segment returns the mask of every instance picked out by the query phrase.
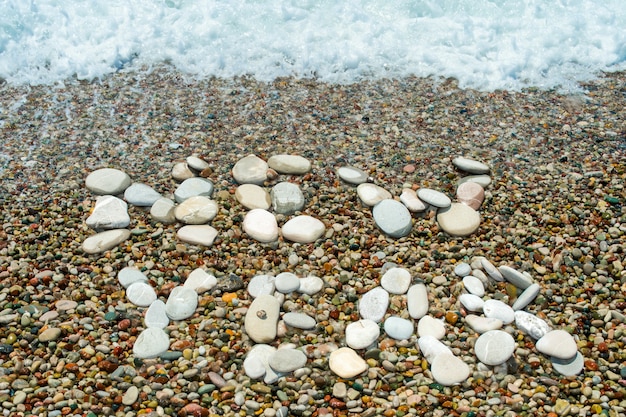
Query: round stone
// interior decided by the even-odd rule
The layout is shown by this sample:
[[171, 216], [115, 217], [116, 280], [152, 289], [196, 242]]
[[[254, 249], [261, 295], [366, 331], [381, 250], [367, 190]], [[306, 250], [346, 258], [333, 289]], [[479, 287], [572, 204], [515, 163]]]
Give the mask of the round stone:
[[465, 157], [460, 156], [453, 159], [452, 162], [457, 168], [468, 173], [473, 174], [484, 174], [489, 173], [490, 169], [487, 165], [481, 162]]
[[157, 298], [156, 293], [152, 286], [145, 282], [141, 281], [138, 281], [131, 284], [126, 290], [126, 295], [130, 302], [140, 307], [147, 307], [151, 305]]
[[208, 291], [217, 285], [217, 280], [214, 275], [208, 272], [201, 268], [196, 268], [190, 273], [185, 281], [183, 286], [190, 289], [194, 290], [198, 294]]
[[39, 341], [44, 343], [57, 340], [62, 334], [62, 329], [55, 327], [51, 327], [42, 331], [38, 336]]
[[384, 323], [384, 329], [388, 336], [394, 339], [399, 340], [405, 340], [409, 339], [412, 335], [414, 331], [414, 325], [412, 321], [396, 316], [391, 316], [386, 319]]
[[284, 224], [282, 228], [282, 234], [285, 239], [298, 243], [313, 243], [323, 235], [325, 231], [325, 225], [319, 220], [313, 217], [306, 215], [300, 215], [291, 219]]
[[268, 210], [271, 206], [271, 198], [269, 193], [263, 188], [255, 184], [243, 184], [238, 186], [235, 192], [235, 197], [239, 203], [247, 209], [261, 209]]
[[268, 275], [255, 275], [250, 281], [248, 285], [247, 289], [250, 295], [255, 298], [263, 294], [268, 295], [272, 295], [275, 290], [275, 277]]
[[443, 193], [439, 191], [433, 189], [427, 188], [422, 188], [417, 191], [417, 196], [425, 203], [438, 208], [446, 208], [451, 205], [451, 201], [449, 197]]
[[361, 184], [366, 182], [368, 178], [367, 174], [363, 171], [355, 167], [349, 166], [345, 166], [337, 169], [337, 175], [344, 181], [351, 184], [357, 184], [355, 185]]
[[493, 366], [502, 364], [508, 360], [513, 354], [515, 347], [515, 342], [512, 336], [508, 333], [501, 330], [490, 330], [480, 335], [476, 341], [474, 347], [475, 353], [478, 359], [484, 364]]
[[300, 285], [300, 279], [294, 274], [290, 272], [284, 272], [277, 275], [274, 282], [276, 290], [285, 294], [287, 294], [298, 290]]
[[303, 194], [298, 185], [290, 182], [282, 182], [275, 185], [270, 192], [270, 196], [274, 212], [281, 214], [293, 214], [294, 212], [302, 210], [305, 204], [305, 199]]
[[243, 230], [253, 239], [263, 243], [268, 243], [277, 240], [279, 231], [275, 216], [271, 213], [262, 209], [253, 209], [248, 212], [244, 218], [243, 223]]
[[165, 333], [163, 329], [156, 327], [149, 327], [142, 331], [134, 342], [133, 348], [133, 352], [136, 358], [143, 359], [154, 358], [159, 356], [167, 351], [169, 347], [169, 336]]
[[460, 359], [450, 353], [436, 355], [431, 365], [431, 372], [434, 380], [438, 383], [445, 386], [450, 386], [464, 382], [469, 377], [470, 371], [469, 366]]
[[357, 186], [357, 194], [361, 201], [367, 206], [374, 206], [380, 202], [386, 199], [391, 199], [392, 197], [391, 193], [379, 186], [371, 183], [363, 183]]
[[453, 236], [460, 236], [458, 237], [468, 236], [477, 231], [480, 225], [480, 217], [479, 213], [467, 205], [460, 203], [453, 203], [446, 208], [439, 210], [437, 214], [437, 222], [440, 228], [445, 232]]
[[576, 354], [573, 358], [569, 359], [560, 359], [555, 357], [551, 357], [551, 361], [554, 369], [562, 375], [567, 376], [574, 376], [579, 374], [583, 370], [584, 366], [584, 358], [580, 352], [576, 352]]
[[267, 173], [269, 166], [265, 161], [255, 155], [249, 155], [237, 161], [232, 170], [232, 174], [235, 180], [240, 184], [250, 183], [254, 184], [261, 185], [267, 180]]
[[160, 300], [155, 300], [149, 307], [146, 311], [144, 319], [145, 326], [148, 328], [152, 327], [156, 327], [161, 329], [165, 329], [169, 324], [169, 318], [166, 312], [165, 303]]
[[392, 294], [405, 294], [407, 291], [411, 283], [411, 274], [407, 269], [399, 267], [394, 267], [387, 270], [384, 274], [381, 279], [381, 286], [388, 292]]
[[177, 235], [178, 239], [191, 244], [205, 246], [211, 246], [218, 234], [217, 230], [211, 226], [207, 225], [186, 225], [177, 230]]
[[281, 154], [277, 155], [274, 155], [267, 160], [268, 166], [277, 172], [283, 174], [299, 175], [307, 173], [311, 170], [311, 162], [307, 159], [298, 155]]
[[167, 198], [160, 198], [151, 206], [150, 213], [151, 217], [156, 221], [165, 224], [169, 224], [173, 223], [177, 220], [174, 215], [175, 203], [171, 200]]
[[86, 225], [93, 229], [119, 229], [127, 227], [130, 223], [130, 218], [127, 211], [127, 203], [123, 200], [111, 195], [105, 195], [97, 198], [94, 208], [91, 214], [86, 220]]
[[573, 358], [577, 352], [577, 346], [575, 341], [571, 334], [563, 330], [557, 329], [559, 330], [553, 330], [547, 333], [537, 341], [535, 346], [538, 351], [546, 355], [561, 359], [568, 360]]
[[304, 294], [313, 295], [319, 292], [323, 289], [324, 285], [324, 281], [320, 278], [316, 276], [308, 276], [300, 279], [300, 285], [298, 291]]
[[128, 288], [132, 284], [136, 282], [143, 282], [148, 283], [148, 278], [139, 269], [132, 267], [126, 267], [119, 271], [117, 276], [119, 282], [124, 288]]
[[267, 344], [256, 344], [248, 353], [243, 363], [244, 370], [247, 376], [253, 379], [257, 379], [263, 377], [269, 367], [269, 359], [277, 349]]
[[484, 199], [485, 194], [483, 187], [476, 183], [472, 182], [466, 182], [458, 186], [456, 195], [458, 200], [462, 203], [467, 205], [475, 210], [479, 209]]
[[175, 208], [174, 213], [177, 220], [186, 224], [196, 225], [205, 224], [212, 220], [217, 214], [219, 209], [216, 202], [205, 196], [199, 196], [201, 195], [187, 198]]
[[367, 319], [364, 319], [351, 323], [345, 328], [346, 344], [354, 349], [365, 349], [374, 343], [378, 338], [380, 334], [380, 329], [377, 323], [372, 320]]
[[288, 325], [300, 329], [309, 330], [315, 328], [316, 324], [317, 324], [314, 318], [305, 313], [290, 312], [283, 315], [283, 321]]
[[521, 310], [519, 310], [514, 312], [516, 327], [523, 332], [537, 340], [541, 338], [546, 334], [552, 330], [546, 321], [532, 314]]
[[463, 294], [459, 296], [459, 300], [462, 305], [466, 310], [475, 312], [479, 312], [483, 311], [483, 309], [485, 302], [479, 297], [473, 294]]
[[464, 262], [459, 262], [461, 263], [456, 264], [454, 270], [455, 274], [460, 277], [464, 277], [470, 274], [471, 272], [471, 266], [468, 264]]
[[400, 201], [412, 212], [424, 212], [428, 208], [428, 204], [424, 203], [423, 201], [419, 199], [415, 190], [408, 188], [404, 188], [400, 196]]
[[397, 201], [389, 199], [384, 199], [374, 206], [372, 213], [376, 225], [386, 234], [394, 238], [398, 238], [406, 236], [410, 233], [412, 226], [412, 218], [408, 209], [401, 203]]
[[426, 315], [419, 320], [417, 327], [417, 332], [420, 337], [426, 336], [430, 336], [434, 337], [439, 340], [443, 339], [445, 335], [445, 326], [442, 320], [436, 319], [430, 316]]
[[124, 192], [124, 199], [130, 204], [137, 206], [146, 207], [150, 207], [158, 200], [162, 198], [161, 194], [156, 191], [150, 186], [146, 184], [140, 183], [132, 183]]
[[367, 368], [367, 363], [352, 349], [348, 347], [342, 347], [332, 352], [329, 357], [329, 366], [332, 372], [342, 378], [349, 379], [354, 377], [364, 372]]
[[192, 197], [201, 196], [209, 197], [212, 195], [214, 187], [213, 183], [209, 180], [204, 178], [195, 177], [184, 180], [177, 188], [174, 193], [174, 195], [176, 202], [180, 203]]
[[168, 297], [166, 304], [166, 312], [169, 318], [173, 320], [184, 320], [190, 317], [196, 310], [198, 303], [198, 294], [193, 289], [182, 286], [173, 288]]
[[499, 300], [490, 299], [484, 302], [483, 308], [483, 312], [486, 317], [491, 318], [495, 318], [501, 320], [505, 324], [512, 323], [515, 319], [515, 312], [510, 306]]
[[303, 351], [297, 349], [281, 348], [274, 352], [269, 358], [268, 362], [270, 367], [275, 371], [281, 373], [288, 373], [306, 366], [307, 358]]
[[386, 313], [389, 302], [389, 293], [381, 287], [376, 287], [364, 294], [359, 301], [358, 305], [360, 316], [365, 319], [369, 319], [379, 323]]
[[94, 171], [87, 176], [85, 182], [86, 187], [91, 191], [97, 194], [104, 195], [116, 195], [121, 193], [130, 186], [131, 180], [128, 174], [120, 170], [111, 168], [102, 168]]
[[419, 319], [424, 316], [428, 312], [429, 306], [428, 295], [426, 286], [422, 283], [418, 283], [411, 286], [407, 292], [407, 307], [410, 317], [414, 319]]
[[199, 172], [200, 172], [210, 167], [209, 163], [198, 157], [193, 155], [186, 158], [186, 162], [189, 168], [193, 169]]
[[462, 281], [465, 289], [471, 294], [473, 294], [479, 297], [483, 297], [485, 294], [484, 285], [480, 279], [471, 275], [469, 275], [464, 277]]

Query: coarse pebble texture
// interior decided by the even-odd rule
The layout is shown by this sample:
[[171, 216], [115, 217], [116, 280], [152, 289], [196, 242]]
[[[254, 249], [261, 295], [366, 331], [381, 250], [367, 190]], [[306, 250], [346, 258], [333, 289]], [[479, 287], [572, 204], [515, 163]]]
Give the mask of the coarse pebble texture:
[[[98, 415], [291, 415], [313, 417], [324, 414], [366, 416], [624, 415], [626, 369], [625, 278], [626, 216], [626, 73], [608, 74], [583, 86], [586, 94], [568, 95], [531, 89], [521, 92], [460, 90], [454, 80], [408, 78], [339, 86], [287, 78], [264, 84], [248, 78], [196, 80], [164, 67], [146, 72], [122, 72], [92, 83], [69, 81], [62, 85], [17, 88], [0, 84], [0, 199], [3, 217], [0, 232], [0, 404], [5, 413], [17, 416]], [[566, 378], [554, 370], [550, 358], [535, 351], [533, 338], [513, 329], [516, 349], [506, 368], [480, 366], [472, 348], [479, 335], [463, 324], [458, 298], [464, 288], [453, 267], [478, 256], [530, 273], [542, 290], [526, 310], [573, 335], [585, 363], [581, 374]], [[426, 284], [429, 294], [429, 315], [446, 319], [445, 344], [470, 367], [467, 381], [445, 387], [434, 382], [429, 367], [416, 345], [417, 336], [397, 342], [380, 333], [378, 350], [363, 353], [370, 370], [344, 381], [327, 366], [331, 350], [345, 346], [345, 327], [359, 319], [358, 298], [380, 284], [382, 264], [392, 261]], [[85, 222], [98, 197], [85, 187], [85, 177], [98, 168], [118, 168], [170, 199], [177, 186], [171, 168], [195, 154], [211, 166], [203, 172], [214, 184], [218, 213], [210, 223], [219, 233], [211, 247], [192, 246], [175, 238], [179, 225], [154, 222], [146, 209], [129, 205], [131, 236], [126, 242], [97, 255], [83, 253], [81, 243], [92, 234]], [[411, 233], [397, 240], [383, 235], [357, 197], [355, 186], [340, 180], [335, 171], [346, 164], [364, 170], [371, 181], [399, 197], [403, 188], [433, 188], [453, 197], [463, 173], [451, 164], [458, 155], [488, 164], [492, 182], [486, 187], [479, 230], [466, 237], [451, 237], [438, 228], [433, 212], [414, 213]], [[328, 229], [314, 244], [296, 244], [282, 239], [266, 244], [249, 239], [240, 226], [247, 210], [236, 201], [232, 165], [251, 153], [265, 160], [276, 154], [297, 154], [311, 161], [311, 171], [303, 175], [280, 174], [265, 182], [268, 188], [281, 181], [296, 182], [307, 200], [301, 213], [320, 219]], [[287, 293], [281, 309], [309, 314], [318, 322], [312, 331], [281, 331], [272, 346], [288, 342], [308, 355], [307, 365], [291, 374], [256, 380], [247, 377], [241, 364], [254, 344], [243, 330], [245, 312], [252, 300], [245, 286], [254, 275], [283, 273], [320, 276], [326, 285], [318, 294]], [[133, 356], [133, 344], [144, 328], [144, 309], [130, 304], [116, 274], [127, 266], [141, 269], [162, 300], [196, 268], [203, 267], [217, 278], [217, 287], [199, 295], [197, 310], [188, 320], [169, 323], [170, 350], [162, 357], [142, 360]], [[408, 318], [402, 296], [392, 296], [387, 314]], [[489, 291], [508, 303], [516, 290], [499, 281]], [[58, 337], [43, 342], [38, 336], [50, 328], [59, 329]], [[75, 300], [74, 309], [55, 309], [56, 300]], [[333, 386], [346, 383], [347, 395], [335, 398]], [[278, 215], [279, 227], [290, 218]], [[48, 309], [58, 312], [39, 320]]]

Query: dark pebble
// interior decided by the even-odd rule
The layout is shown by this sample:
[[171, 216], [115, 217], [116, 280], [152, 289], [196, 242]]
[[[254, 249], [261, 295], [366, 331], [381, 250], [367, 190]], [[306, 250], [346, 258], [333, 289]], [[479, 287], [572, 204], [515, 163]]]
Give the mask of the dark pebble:
[[14, 347], [8, 344], [0, 344], [0, 354], [7, 354], [12, 352]]

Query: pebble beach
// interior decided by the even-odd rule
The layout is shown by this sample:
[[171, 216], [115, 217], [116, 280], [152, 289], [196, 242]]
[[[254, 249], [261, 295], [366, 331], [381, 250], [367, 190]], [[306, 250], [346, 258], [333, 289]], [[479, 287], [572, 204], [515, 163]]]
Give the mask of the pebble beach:
[[[570, 94], [536, 89], [484, 92], [459, 88], [454, 79], [408, 78], [341, 85], [286, 77], [267, 83], [248, 78], [198, 80], [165, 66], [137, 72], [123, 71], [93, 82], [68, 81], [54, 86], [14, 87], [0, 84], [0, 200], [3, 209], [0, 236], [0, 406], [3, 416], [325, 416], [626, 416], [626, 98], [626, 73], [610, 73], [582, 85], [586, 93]], [[176, 236], [183, 224], [155, 221], [148, 208], [128, 204], [130, 237], [108, 251], [86, 253], [82, 243], [95, 232], [85, 223], [99, 198], [84, 185], [89, 174], [101, 168], [115, 168], [173, 200], [178, 183], [171, 170], [192, 155], [209, 164], [200, 174], [213, 183], [214, 216], [209, 223], [218, 233], [210, 245], [192, 245]], [[571, 336], [584, 363], [579, 373], [564, 376], [536, 346], [537, 341], [510, 323], [501, 328], [512, 340], [512, 353], [503, 364], [489, 366], [477, 359], [475, 347], [480, 335], [464, 319], [473, 313], [460, 300], [471, 285], [458, 274], [459, 264], [475, 265], [480, 258], [527, 274], [539, 292], [524, 310]], [[446, 384], [434, 377], [414, 330], [406, 339], [389, 337], [382, 327], [374, 341], [354, 350], [367, 369], [355, 376], [341, 377], [330, 368], [330, 354], [346, 347], [346, 328], [364, 318], [359, 309], [364, 295], [381, 286], [386, 271], [395, 266], [409, 272], [411, 284], [424, 284], [428, 298], [428, 315], [443, 327], [441, 341], [470, 371], [461, 383]], [[412, 214], [409, 233], [394, 238], [375, 224], [371, 208], [357, 196], [356, 186], [338, 177], [339, 167], [356, 167], [399, 202], [403, 190], [433, 189], [453, 198], [463, 175], [452, 161], [460, 156], [488, 164], [490, 183], [485, 186], [478, 230], [460, 238], [444, 232], [436, 220], [436, 209]], [[306, 201], [298, 214], [314, 217], [325, 225], [324, 233], [312, 243], [296, 243], [281, 236], [266, 243], [251, 238], [242, 225], [248, 210], [237, 201], [233, 165], [251, 153], [264, 160], [283, 154], [304, 156], [312, 165], [305, 175], [274, 173], [261, 185], [268, 190], [281, 181], [297, 184]], [[278, 299], [281, 319], [289, 312], [305, 313], [316, 323], [306, 331], [282, 323], [268, 345], [303, 352], [306, 363], [267, 382], [249, 375], [242, 365], [256, 344], [245, 330], [246, 315], [255, 299], [247, 285], [258, 275], [276, 276], [287, 271], [300, 278], [315, 276], [323, 281], [322, 290], [310, 293], [287, 290]], [[162, 302], [199, 267], [217, 279], [212, 289], [198, 293], [197, 306], [186, 320], [170, 320], [163, 329], [169, 338], [168, 351], [154, 358], [137, 357], [134, 345], [145, 328], [145, 308], [131, 302], [117, 274], [126, 267], [140, 270]], [[505, 281], [490, 281], [485, 297], [513, 305], [522, 291]], [[412, 321], [403, 292], [398, 291], [381, 314]], [[282, 227], [293, 216], [275, 213], [276, 223]]]

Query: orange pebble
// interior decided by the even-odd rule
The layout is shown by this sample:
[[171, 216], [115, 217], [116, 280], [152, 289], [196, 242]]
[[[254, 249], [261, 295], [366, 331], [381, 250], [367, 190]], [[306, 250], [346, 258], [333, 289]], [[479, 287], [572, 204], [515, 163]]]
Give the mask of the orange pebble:
[[226, 293], [222, 295], [222, 300], [227, 303], [231, 303], [233, 299], [237, 298], [237, 297], [236, 293]]

